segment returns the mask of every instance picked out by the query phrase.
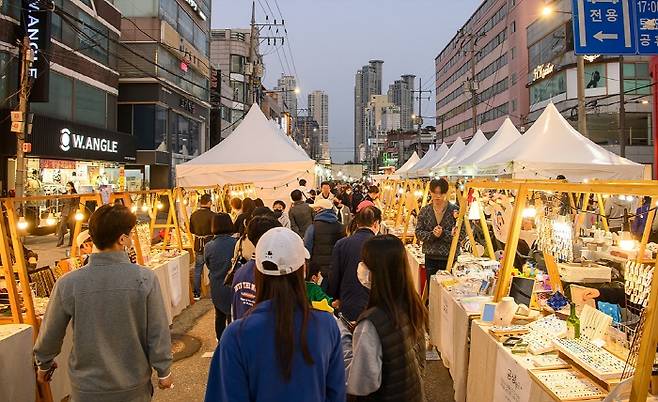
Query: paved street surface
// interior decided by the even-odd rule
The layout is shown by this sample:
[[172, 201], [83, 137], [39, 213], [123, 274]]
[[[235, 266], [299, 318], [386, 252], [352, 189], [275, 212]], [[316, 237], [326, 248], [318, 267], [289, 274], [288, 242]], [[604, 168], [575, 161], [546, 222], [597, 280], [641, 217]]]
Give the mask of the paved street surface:
[[[205, 390], [210, 359], [202, 357], [204, 353], [212, 352], [217, 345], [214, 332], [214, 315], [210, 301], [204, 299], [188, 309], [176, 318], [172, 330], [172, 335], [186, 334], [201, 341], [201, 348], [190, 357], [182, 359], [174, 363], [173, 368], [175, 388], [171, 390], [163, 391], [156, 389], [154, 402], [190, 402], [203, 401]], [[454, 401], [452, 385], [452, 381], [447, 370], [440, 361], [427, 362], [425, 388], [428, 402], [450, 402]]]

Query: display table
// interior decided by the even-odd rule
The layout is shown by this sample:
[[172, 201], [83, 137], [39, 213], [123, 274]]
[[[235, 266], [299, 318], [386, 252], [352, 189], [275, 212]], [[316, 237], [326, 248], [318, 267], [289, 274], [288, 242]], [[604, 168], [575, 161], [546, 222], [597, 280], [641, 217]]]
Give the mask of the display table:
[[411, 274], [413, 281], [414, 287], [420, 295], [423, 291], [425, 273], [424, 264], [424, 256], [422, 253], [420, 245], [408, 244], [406, 248], [407, 257]]
[[430, 283], [430, 304], [429, 308], [430, 320], [430, 341], [432, 345], [436, 346], [441, 355], [444, 366], [449, 369], [453, 382], [455, 401], [462, 402], [466, 401], [467, 376], [469, 365], [469, 330], [472, 320], [480, 316], [478, 312], [467, 312], [462, 303], [445, 287], [441, 285], [441, 281], [450, 280], [451, 276], [433, 276]]
[[180, 255], [151, 268], [157, 276], [162, 292], [166, 311], [169, 324], [172, 324], [174, 318], [178, 315], [190, 304], [189, 289], [190, 255], [187, 251], [182, 251]]
[[31, 326], [26, 324], [8, 324], [4, 325], [0, 325], [0, 400], [9, 401], [35, 401], [36, 380], [34, 368], [32, 362], [33, 331]]
[[531, 378], [528, 369], [533, 367], [532, 355], [520, 355], [512, 354], [509, 348], [504, 347], [489, 334], [487, 326], [482, 326], [475, 320], [471, 329], [471, 343], [468, 374], [466, 402], [490, 401], [495, 402], [554, 402], [553, 398], [536, 383]]

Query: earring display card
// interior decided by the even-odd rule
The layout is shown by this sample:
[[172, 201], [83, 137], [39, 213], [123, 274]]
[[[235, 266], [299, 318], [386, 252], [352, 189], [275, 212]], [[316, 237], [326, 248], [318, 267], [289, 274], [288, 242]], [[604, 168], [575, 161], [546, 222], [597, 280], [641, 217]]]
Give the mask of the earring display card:
[[625, 369], [626, 363], [603, 348], [599, 347], [583, 338], [577, 339], [558, 339], [553, 341], [558, 350], [574, 361], [577, 364], [601, 380], [620, 379]]
[[571, 368], [569, 369], [543, 370], [529, 370], [532, 378], [547, 391], [557, 400], [562, 401], [593, 400], [604, 398], [608, 393], [592, 380], [575, 369]]

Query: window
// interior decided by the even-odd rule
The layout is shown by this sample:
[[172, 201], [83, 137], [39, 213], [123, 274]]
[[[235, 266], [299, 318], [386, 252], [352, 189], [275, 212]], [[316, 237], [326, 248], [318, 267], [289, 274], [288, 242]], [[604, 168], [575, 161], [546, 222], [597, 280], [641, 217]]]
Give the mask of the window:
[[185, 12], [179, 9], [178, 18], [178, 31], [180, 35], [190, 43], [194, 43], [194, 23], [191, 16]]
[[587, 89], [594, 88], [602, 88], [606, 87], [606, 64], [591, 64], [585, 66], [585, 70], [584, 75], [585, 85]]
[[513, 99], [512, 101], [511, 99], [511, 111], [514, 112], [516, 111], [517, 107], [517, 101]]
[[516, 25], [515, 21], [513, 21], [510, 27], [511, 33], [515, 33], [516, 31]]
[[[106, 127], [106, 115], [107, 109], [106, 96], [106, 92], [86, 84], [80, 81], [75, 81], [75, 120], [81, 123], [99, 127]], [[58, 94], [58, 99], [61, 99]]]
[[128, 17], [158, 17], [158, 0], [114, 0], [114, 5], [120, 10], [122, 15]]
[[510, 49], [510, 54], [511, 60], [514, 60], [515, 58], [515, 47], [514, 47]]
[[50, 102], [44, 103], [31, 103], [31, 110], [36, 113], [51, 117], [58, 118], [65, 120], [72, 120], [73, 79], [51, 70], [50, 75], [49, 89], [51, 94], [58, 94], [50, 97]]
[[535, 84], [530, 87], [530, 97], [531, 105], [547, 100], [558, 95], [566, 92], [566, 72], [563, 71], [552, 76]]
[[173, 27], [175, 28], [177, 27], [179, 7], [176, 0], [160, 0], [160, 13], [163, 19]]
[[571, 32], [567, 30], [567, 25], [562, 25], [548, 35], [529, 47], [528, 51], [529, 63], [529, 71], [533, 71], [538, 65], [554, 62], [552, 61], [558, 57], [563, 55], [567, 50], [567, 39]]
[[176, 113], [172, 113], [172, 152], [188, 156], [194, 156], [199, 154], [200, 124], [196, 121]]
[[651, 95], [651, 79], [650, 77], [648, 63], [624, 63], [624, 91], [626, 94], [637, 95]]
[[233, 73], [243, 74], [245, 73], [245, 69], [246, 59], [244, 56], [236, 55], [231, 55], [230, 58], [230, 72]]
[[208, 39], [207, 35], [200, 27], [195, 24], [194, 27], [194, 45], [197, 50], [206, 57], [208, 54]]
[[230, 85], [232, 89], [233, 93], [233, 100], [238, 102], [245, 103], [246, 103], [246, 97], [247, 93], [246, 88], [246, 83], [234, 80], [231, 80]]
[[155, 120], [155, 105], [150, 104], [133, 104], [134, 112], [134, 116], [133, 125], [136, 136], [136, 141], [137, 149], [142, 150], [151, 150], [155, 149], [154, 144]]
[[133, 121], [133, 105], [129, 104], [122, 104], [118, 106], [118, 114], [117, 131], [127, 134], [133, 134], [133, 129], [132, 125]]
[[168, 113], [166, 108], [156, 105], [155, 110], [155, 125], [154, 140], [154, 144], [157, 150], [162, 151], [168, 151], [167, 145], [169, 144], [167, 133], [167, 117]]
[[510, 79], [511, 77], [511, 85], [515, 85], [517, 82], [517, 77], [516, 73], [512, 73]]
[[80, 28], [84, 34], [79, 34], [79, 45], [77, 48], [80, 52], [106, 65], [108, 64], [109, 29], [87, 14], [83, 12], [79, 12], [79, 19], [85, 23], [81, 24]]

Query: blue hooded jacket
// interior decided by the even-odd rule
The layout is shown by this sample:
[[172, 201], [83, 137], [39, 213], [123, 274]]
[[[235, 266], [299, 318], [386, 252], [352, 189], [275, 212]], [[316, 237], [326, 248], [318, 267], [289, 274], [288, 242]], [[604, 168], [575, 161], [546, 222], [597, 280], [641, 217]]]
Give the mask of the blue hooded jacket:
[[275, 338], [275, 319], [270, 300], [257, 304], [250, 314], [230, 324], [223, 333], [220, 343], [212, 358], [204, 402], [344, 402], [346, 397], [345, 372], [340, 334], [335, 318], [329, 313], [311, 310], [309, 317], [307, 337], [308, 345], [313, 361], [312, 366], [306, 363], [301, 352], [299, 336], [301, 328], [302, 318], [301, 312], [296, 311], [294, 320], [295, 330], [295, 350], [292, 367], [292, 377], [288, 383], [283, 379], [277, 360], [277, 346]]

